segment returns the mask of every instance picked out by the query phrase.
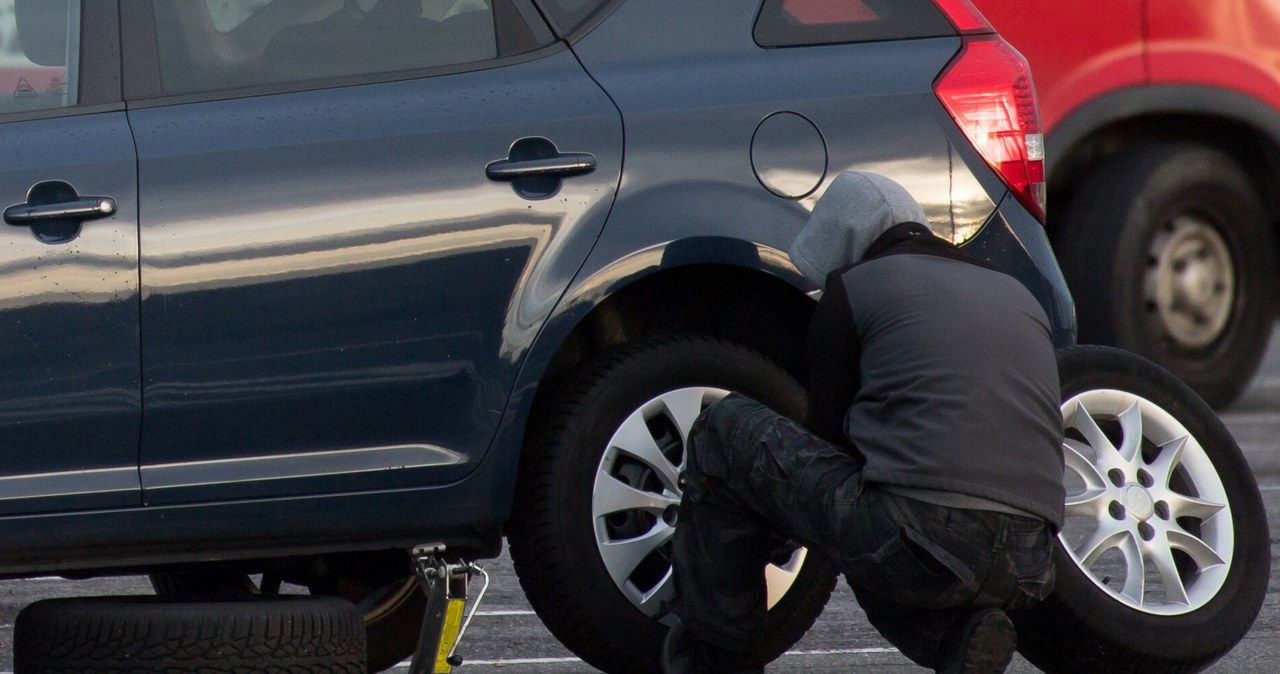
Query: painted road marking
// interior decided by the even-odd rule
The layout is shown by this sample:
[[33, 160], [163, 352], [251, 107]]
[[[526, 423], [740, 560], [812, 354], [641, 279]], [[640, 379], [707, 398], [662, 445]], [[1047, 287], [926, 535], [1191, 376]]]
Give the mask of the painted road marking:
[[[501, 667], [517, 665], [536, 665], [569, 664], [583, 662], [577, 657], [544, 657], [542, 658], [521, 658], [488, 660], [480, 659], [465, 659], [464, 664], [468, 666], [486, 666]], [[882, 654], [894, 654], [899, 652], [896, 648], [888, 647], [873, 647], [869, 648], [805, 650], [784, 652], [783, 657], [807, 656]], [[392, 669], [408, 669], [411, 663], [406, 660]]]

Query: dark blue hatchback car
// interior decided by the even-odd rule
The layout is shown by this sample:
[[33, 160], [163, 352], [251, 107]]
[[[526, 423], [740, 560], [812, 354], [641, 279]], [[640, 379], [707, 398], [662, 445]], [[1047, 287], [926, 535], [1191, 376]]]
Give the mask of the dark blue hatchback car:
[[[496, 556], [505, 533], [528, 597], [555, 635], [590, 662], [609, 671], [651, 671], [671, 589], [666, 551], [676, 520], [684, 437], [697, 411], [729, 390], [741, 390], [791, 413], [803, 409], [804, 337], [813, 294], [784, 254], [829, 180], [846, 168], [882, 173], [902, 183], [924, 206], [934, 230], [1008, 269], [1040, 298], [1062, 346], [1074, 342], [1073, 306], [1041, 226], [1043, 146], [1026, 64], [961, 0], [0, 0], [0, 192], [6, 225], [0, 233], [0, 575], [151, 572], [161, 593], [193, 597], [249, 591], [248, 575], [262, 573], [261, 593], [288, 581], [357, 601], [366, 609], [372, 667], [388, 667], [413, 649], [422, 610], [405, 549], [440, 541], [460, 557]], [[829, 565], [788, 548], [768, 570], [774, 586], [772, 651], [783, 651], [811, 625], [833, 586]]]

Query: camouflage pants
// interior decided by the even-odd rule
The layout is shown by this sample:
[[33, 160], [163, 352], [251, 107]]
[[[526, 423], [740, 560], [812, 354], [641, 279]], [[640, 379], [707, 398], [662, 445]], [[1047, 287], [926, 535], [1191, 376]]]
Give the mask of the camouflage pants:
[[1051, 533], [1043, 521], [995, 512], [942, 507], [891, 494], [861, 480], [861, 462], [762, 405], [733, 394], [704, 412], [691, 432], [680, 521], [674, 541], [674, 568], [677, 596], [673, 609], [697, 641], [731, 653], [754, 654], [762, 640], [766, 613], [766, 591], [762, 569], [783, 540], [792, 540], [836, 561], [873, 626], [911, 660], [925, 667], [937, 667], [939, 643], [947, 629], [975, 607], [1023, 608], [1046, 596], [1052, 587]]

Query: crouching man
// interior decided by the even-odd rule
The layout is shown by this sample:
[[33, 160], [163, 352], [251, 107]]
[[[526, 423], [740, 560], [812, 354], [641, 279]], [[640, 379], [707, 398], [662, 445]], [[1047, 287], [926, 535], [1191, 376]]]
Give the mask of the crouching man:
[[680, 523], [673, 543], [678, 623], [664, 644], [663, 665], [667, 674], [762, 672], [765, 664], [758, 653], [767, 614], [763, 568], [782, 540], [795, 541], [836, 561], [874, 627], [912, 661], [940, 672], [1004, 672], [1016, 648], [1016, 631], [1005, 610], [1027, 607], [1047, 595], [1053, 586], [1052, 539], [1064, 516], [1062, 429], [1056, 364], [1046, 314], [1021, 283], [930, 233], [919, 205], [895, 182], [875, 174], [845, 173], [832, 182], [789, 254], [801, 273], [825, 287], [810, 329], [810, 411], [804, 426], [744, 397], [733, 394], [703, 412], [691, 432]]

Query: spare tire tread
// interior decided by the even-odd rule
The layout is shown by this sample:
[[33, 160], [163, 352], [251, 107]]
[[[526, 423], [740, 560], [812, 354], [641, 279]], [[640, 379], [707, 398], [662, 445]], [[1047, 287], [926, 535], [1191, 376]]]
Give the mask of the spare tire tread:
[[308, 674], [314, 672], [365, 673], [365, 641], [361, 613], [349, 602], [328, 598], [292, 598], [230, 602], [172, 603], [149, 597], [52, 598], [25, 607], [14, 623], [14, 667], [17, 674], [44, 674], [80, 672], [270, 672]]

